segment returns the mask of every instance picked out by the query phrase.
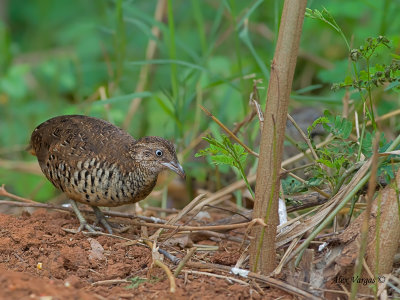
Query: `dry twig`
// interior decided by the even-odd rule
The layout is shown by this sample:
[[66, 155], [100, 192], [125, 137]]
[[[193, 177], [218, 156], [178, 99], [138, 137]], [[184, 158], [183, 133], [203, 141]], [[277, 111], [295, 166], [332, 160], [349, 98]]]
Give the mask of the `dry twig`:
[[14, 199], [18, 201], [19, 201], [26, 203], [34, 204], [38, 203], [34, 201], [33, 200], [17, 196], [13, 194], [7, 192], [3, 183], [2, 186], [0, 188], [0, 196], [3, 196]]
[[188, 261], [190, 259], [197, 249], [196, 247], [192, 247], [185, 256], [179, 263], [174, 273], [174, 276], [177, 277], [181, 271]]
[[122, 279], [124, 280], [113, 279], [111, 280], [105, 280], [94, 282], [93, 281], [92, 286], [98, 286], [111, 285], [123, 283], [130, 283], [130, 281], [128, 280]]
[[238, 138], [236, 136], [233, 132], [229, 129], [218, 119], [210, 112], [204, 107], [205, 106], [200, 105], [200, 108], [214, 121], [232, 138], [238, 143], [242, 146], [251, 154], [257, 157], [259, 157], [259, 154], [253, 151]]
[[266, 226], [263, 220], [259, 218], [256, 218], [251, 221], [237, 224], [218, 225], [212, 226], [190, 226], [172, 225], [166, 224], [146, 223], [133, 221], [133, 224], [141, 226], [147, 226], [151, 227], [169, 229], [173, 229], [177, 231], [190, 231], [211, 230], [215, 231], [222, 230], [229, 230], [246, 227], [256, 225]]
[[314, 160], [318, 160], [319, 159], [312, 145], [310, 140], [309, 139], [304, 133], [297, 123], [296, 122], [291, 116], [288, 112], [287, 117], [295, 127], [298, 131], [307, 144], [314, 158]]
[[[49, 209], [53, 209], [61, 211], [69, 212], [73, 212], [73, 209], [71, 207], [67, 207], [56, 205], [51, 204], [39, 203], [29, 199], [19, 197], [14, 195], [7, 192], [9, 198], [13, 198], [17, 200], [19, 198], [32, 201], [23, 203], [19, 202], [3, 200], [0, 200], [0, 205], [7, 205], [21, 207], [32, 207]], [[139, 219], [148, 222], [166, 223], [166, 221], [162, 219], [158, 218], [136, 215], [125, 213], [114, 211], [103, 211], [104, 215], [112, 217], [118, 217], [132, 219]], [[80, 208], [80, 211], [89, 214], [95, 213], [91, 210]], [[1, 194], [1, 187], [0, 192]]]
[[154, 260], [154, 264], [158, 266], [163, 269], [163, 270], [166, 274], [169, 280], [170, 284], [170, 293], [175, 293], [176, 289], [176, 286], [175, 279], [172, 273], [168, 267], [163, 263], [159, 260]]
[[184, 270], [182, 271], [189, 274], [193, 274], [204, 275], [212, 277], [225, 279], [229, 281], [238, 283], [244, 285], [248, 285], [250, 284], [244, 281], [230, 276], [226, 276], [212, 273], [206, 272], [197, 271], [193, 270]]

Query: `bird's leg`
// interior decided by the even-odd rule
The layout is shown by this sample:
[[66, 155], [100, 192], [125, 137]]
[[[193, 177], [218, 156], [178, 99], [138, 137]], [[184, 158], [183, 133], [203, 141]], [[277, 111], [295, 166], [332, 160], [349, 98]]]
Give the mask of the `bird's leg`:
[[97, 207], [96, 206], [92, 206], [92, 208], [96, 216], [96, 223], [100, 223], [111, 235], [113, 232], [113, 231], [110, 225], [107, 221], [104, 215], [101, 210]]
[[[89, 225], [86, 220], [83, 216], [74, 200], [70, 199], [70, 203], [80, 223], [80, 225], [78, 229], [77, 228], [76, 233], [80, 232], [83, 229], [85, 229], [91, 232], [96, 232], [96, 230]], [[97, 214], [96, 215], [97, 217]]]

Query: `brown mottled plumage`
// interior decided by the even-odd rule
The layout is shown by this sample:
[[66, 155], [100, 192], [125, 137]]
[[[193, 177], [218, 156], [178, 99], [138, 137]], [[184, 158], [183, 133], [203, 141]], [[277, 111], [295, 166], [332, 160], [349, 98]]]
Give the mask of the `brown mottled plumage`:
[[[44, 174], [53, 184], [57, 188], [63, 191], [70, 199], [90, 205], [94, 208], [96, 215], [101, 218], [97, 213], [96, 206], [117, 206], [130, 203], [134, 203], [143, 199], [151, 192], [155, 185], [159, 173], [165, 169], [169, 169], [184, 177], [184, 172], [178, 161], [174, 147], [171, 142], [159, 137], [144, 137], [138, 140], [133, 139], [128, 133], [108, 122], [97, 118], [78, 115], [67, 115], [53, 118], [41, 124], [33, 131], [30, 142], [31, 153], [37, 156], [39, 164]], [[81, 222], [81, 226], [88, 226]]]

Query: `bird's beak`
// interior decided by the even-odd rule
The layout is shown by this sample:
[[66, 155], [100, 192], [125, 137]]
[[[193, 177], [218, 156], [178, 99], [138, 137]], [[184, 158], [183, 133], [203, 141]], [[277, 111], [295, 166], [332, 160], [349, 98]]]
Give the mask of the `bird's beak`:
[[162, 162], [161, 164], [168, 168], [179, 175], [181, 178], [185, 179], [186, 177], [186, 175], [182, 167], [179, 163], [171, 162]]

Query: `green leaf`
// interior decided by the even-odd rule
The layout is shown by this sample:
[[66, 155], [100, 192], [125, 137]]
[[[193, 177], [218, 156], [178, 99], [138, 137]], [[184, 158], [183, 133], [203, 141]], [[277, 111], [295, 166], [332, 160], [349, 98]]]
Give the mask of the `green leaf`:
[[319, 186], [321, 185], [323, 181], [322, 178], [314, 177], [312, 178], [310, 178], [307, 182], [307, 186], [310, 187]]
[[369, 80], [368, 75], [368, 74], [365, 70], [361, 70], [359, 73], [359, 79], [366, 81], [367, 81]]
[[322, 11], [320, 11], [317, 9], [312, 10], [307, 8], [306, 11], [305, 16], [310, 18], [317, 19], [326, 23], [332, 27], [334, 29], [339, 32], [341, 32], [341, 30], [340, 28], [333, 17], [327, 9], [325, 8], [324, 7]]
[[321, 102], [325, 104], [340, 104], [341, 102], [341, 98], [339, 97], [328, 97], [309, 95], [301, 95], [291, 94], [290, 97], [291, 99], [296, 100], [302, 103], [313, 102], [315, 102], [321, 104]]
[[190, 62], [180, 60], [172, 59], [151, 59], [153, 60], [133, 61], [126, 62], [126, 64], [131, 66], [135, 66], [150, 65], [148, 64], [155, 65], [160, 65], [167, 64], [169, 65], [174, 64], [179, 65], [193, 69], [196, 69], [204, 72], [208, 72], [208, 69], [205, 68], [200, 65], [194, 64]]
[[312, 85], [296, 90], [295, 92], [297, 95], [306, 93], [317, 90], [322, 88], [324, 86], [321, 84], [314, 84], [316, 85]]
[[205, 156], [209, 157], [212, 163], [218, 165], [226, 165], [230, 166], [234, 168], [235, 173], [239, 174], [243, 178], [250, 193], [254, 196], [254, 193], [251, 188], [247, 180], [246, 175], [244, 171], [246, 160], [248, 154], [242, 146], [238, 144], [232, 144], [231, 140], [226, 135], [221, 135], [220, 140], [215, 139], [211, 136], [203, 137], [205, 141], [209, 142], [210, 147], [204, 149], [199, 151], [195, 155], [196, 157]]
[[384, 89], [385, 92], [395, 88], [399, 86], [400, 85], [400, 81], [395, 81], [391, 83]]
[[195, 157], [197, 157], [208, 156], [210, 153], [210, 148], [205, 148], [207, 149], [202, 149], [198, 151], [195, 155]]
[[235, 163], [234, 159], [228, 156], [224, 155], [215, 155], [211, 157], [212, 161], [216, 164], [224, 164], [229, 165], [235, 167]]
[[325, 119], [321, 118], [317, 119], [313, 124], [317, 122], [322, 124], [325, 130], [331, 133], [337, 137], [343, 139], [347, 139], [350, 135], [352, 131], [352, 123], [345, 118], [343, 118], [340, 116], [333, 116], [329, 111], [325, 110], [324, 115], [325, 115]]
[[345, 118], [341, 119], [343, 120], [341, 126], [341, 137], [344, 139], [348, 139], [352, 131], [353, 126], [352, 123]]
[[101, 106], [107, 104], [113, 104], [117, 103], [130, 101], [135, 98], [144, 98], [149, 97], [153, 94], [151, 92], [145, 91], [146, 92], [133, 93], [121, 96], [118, 96], [110, 98], [103, 100], [101, 100], [90, 103], [91, 106]]
[[270, 76], [269, 69], [268, 71], [268, 67], [265, 63], [265, 60], [264, 60], [260, 57], [256, 51], [248, 34], [248, 32], [247, 28], [245, 28], [240, 32], [239, 36], [243, 42], [249, 49], [251, 53], [258, 65], [262, 72], [264, 77], [268, 80], [269, 80]]
[[318, 163], [321, 163], [330, 168], [334, 168], [334, 164], [329, 160], [320, 158], [320, 159], [317, 160]]
[[141, 278], [138, 276], [131, 278], [128, 280], [132, 282], [133, 283], [126, 288], [136, 288], [143, 283], [149, 281], [149, 280], [145, 278]]
[[353, 80], [351, 76], [346, 76], [343, 83], [346, 85], [351, 85], [353, 84]]
[[308, 189], [302, 183], [297, 180], [292, 178], [293, 177], [288, 177], [288, 178], [281, 180], [281, 183], [285, 194], [288, 195], [306, 191]]
[[322, 124], [322, 125], [328, 123], [329, 121], [330, 120], [326, 117], [320, 117], [316, 119], [312, 124], [312, 125], [307, 128], [308, 136], [310, 137], [312, 132], [317, 125]]

